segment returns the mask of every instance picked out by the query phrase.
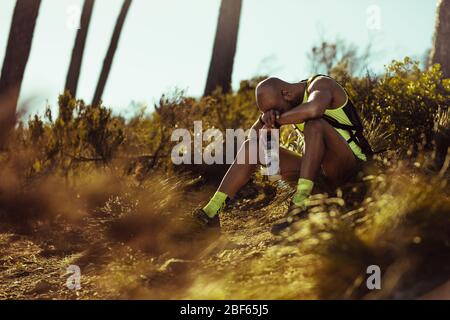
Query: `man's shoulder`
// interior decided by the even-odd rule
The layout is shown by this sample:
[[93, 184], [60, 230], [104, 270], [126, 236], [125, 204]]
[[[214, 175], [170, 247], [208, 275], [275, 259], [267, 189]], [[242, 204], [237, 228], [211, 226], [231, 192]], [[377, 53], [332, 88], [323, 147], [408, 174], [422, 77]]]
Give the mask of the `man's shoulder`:
[[314, 91], [327, 91], [331, 93], [337, 103], [337, 105], [341, 105], [341, 101], [343, 101], [348, 98], [347, 92], [344, 87], [337, 81], [331, 77], [324, 75], [320, 75], [313, 78], [307, 89], [308, 95]]
[[307, 88], [309, 92], [316, 90], [330, 89], [337, 83], [334, 79], [329, 76], [325, 75], [318, 75], [313, 77], [309, 83], [308, 88]]

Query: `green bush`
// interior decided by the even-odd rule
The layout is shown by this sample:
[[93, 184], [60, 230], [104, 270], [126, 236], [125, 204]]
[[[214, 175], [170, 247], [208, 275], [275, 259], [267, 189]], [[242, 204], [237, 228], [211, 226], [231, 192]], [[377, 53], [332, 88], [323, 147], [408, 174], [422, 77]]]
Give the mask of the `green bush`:
[[65, 174], [78, 167], [82, 163], [97, 163], [106, 164], [110, 162], [125, 139], [123, 131], [124, 120], [119, 117], [112, 116], [112, 111], [106, 107], [85, 105], [83, 101], [73, 99], [68, 92], [59, 97], [58, 105], [59, 111], [56, 119], [54, 119], [51, 110], [47, 109], [44, 122], [40, 117], [35, 116], [28, 121], [28, 131], [23, 136], [22, 147], [34, 148], [39, 155], [33, 165], [34, 171], [39, 172], [43, 170], [50, 171], [59, 170]]
[[[354, 78], [350, 76], [343, 70], [335, 69], [331, 74], [345, 85], [357, 107], [359, 107], [365, 121], [379, 127], [381, 132], [386, 133], [390, 136], [389, 147], [402, 151], [406, 151], [413, 147], [416, 151], [422, 143], [430, 147], [434, 134], [434, 123], [440, 112], [448, 110], [450, 102], [450, 79], [445, 79], [439, 65], [435, 65], [424, 71], [419, 68], [419, 63], [413, 61], [409, 58], [405, 58], [404, 61], [393, 61], [386, 69], [385, 74], [378, 76], [368, 75], [362, 78]], [[369, 131], [367, 136], [377, 139]]]

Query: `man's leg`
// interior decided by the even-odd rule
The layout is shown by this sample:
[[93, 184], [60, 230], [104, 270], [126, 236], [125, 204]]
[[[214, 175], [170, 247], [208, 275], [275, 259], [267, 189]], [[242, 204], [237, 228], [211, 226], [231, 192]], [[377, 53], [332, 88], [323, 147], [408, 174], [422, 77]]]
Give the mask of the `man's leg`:
[[328, 123], [322, 119], [308, 121], [305, 125], [304, 135], [305, 141], [305, 152], [302, 163], [300, 174], [300, 178], [297, 191], [293, 199], [294, 204], [300, 206], [304, 205], [311, 192], [320, 169], [322, 168], [324, 174], [334, 185], [338, 185], [344, 182], [350, 176], [355, 173], [357, 166], [357, 161], [353, 153], [345, 139]]
[[[257, 159], [257, 155], [250, 156], [250, 152], [254, 151], [258, 152], [255, 147], [252, 151], [250, 140], [246, 140], [239, 151], [235, 162], [233, 163], [224, 177], [221, 184], [213, 197], [206, 207], [202, 209], [211, 218], [217, 215], [225, 205], [227, 200], [234, 198], [238, 191], [249, 182], [253, 173], [256, 169], [258, 165], [254, 164]], [[289, 150], [280, 147], [279, 160], [280, 158], [280, 169], [283, 179], [291, 181], [299, 179], [298, 178], [301, 166], [301, 157], [297, 154]], [[245, 163], [239, 162], [238, 159], [245, 159]]]
[[[257, 159], [257, 155], [250, 156], [252, 151], [251, 145], [252, 141], [247, 139], [242, 145], [238, 152], [236, 159], [225, 175], [217, 191], [211, 199], [209, 203], [203, 208], [203, 210], [209, 218], [213, 218], [217, 216], [224, 207], [227, 201], [233, 198], [236, 194], [250, 179], [257, 165], [255, 163]], [[253, 148], [257, 151], [257, 148]]]
[[227, 194], [230, 199], [234, 198], [236, 194], [241, 188], [247, 184], [251, 177], [257, 166], [258, 159], [257, 155], [253, 154], [251, 158], [251, 152], [254, 151], [258, 152], [257, 148], [251, 147], [251, 140], [246, 140], [242, 145], [238, 152], [235, 160], [224, 177], [219, 187], [218, 191]]
[[[288, 180], [296, 179], [300, 176], [297, 192], [293, 200], [294, 204], [302, 206], [310, 194], [314, 185], [314, 181], [321, 167], [324, 174], [333, 184], [338, 185], [356, 171], [357, 163], [354, 154], [343, 137], [330, 125], [325, 121], [321, 119], [306, 122], [304, 133], [305, 139], [305, 155], [301, 157], [295, 153], [284, 148], [280, 148], [280, 168], [283, 179]], [[208, 204], [202, 210], [211, 218], [216, 217], [224, 207], [228, 199], [233, 198], [236, 194], [250, 179], [258, 164], [250, 164], [250, 154], [251, 150], [249, 139], [242, 146], [238, 153], [237, 158], [228, 171], [223, 179], [219, 189]], [[238, 162], [237, 159], [243, 159], [245, 156], [245, 163]]]
[[357, 162], [352, 151], [343, 137], [330, 125], [325, 121], [321, 119], [319, 120], [308, 121], [305, 125], [304, 135], [305, 141], [305, 152], [301, 159], [300, 178], [298, 182], [297, 191], [292, 200], [293, 205], [290, 206], [287, 218], [283, 219], [272, 227], [272, 233], [277, 235], [291, 225], [293, 221], [300, 218], [307, 204], [308, 199], [314, 186], [314, 182], [321, 168], [325, 176], [334, 186], [343, 183], [350, 176], [355, 173], [357, 166]]

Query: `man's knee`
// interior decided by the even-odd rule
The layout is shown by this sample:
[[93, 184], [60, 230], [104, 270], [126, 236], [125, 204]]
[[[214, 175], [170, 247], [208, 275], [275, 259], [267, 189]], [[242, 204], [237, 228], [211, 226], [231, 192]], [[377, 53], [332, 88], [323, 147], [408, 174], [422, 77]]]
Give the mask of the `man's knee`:
[[308, 120], [305, 124], [305, 128], [304, 131], [307, 132], [322, 132], [325, 127], [326, 122], [322, 119], [316, 119], [312, 120]]

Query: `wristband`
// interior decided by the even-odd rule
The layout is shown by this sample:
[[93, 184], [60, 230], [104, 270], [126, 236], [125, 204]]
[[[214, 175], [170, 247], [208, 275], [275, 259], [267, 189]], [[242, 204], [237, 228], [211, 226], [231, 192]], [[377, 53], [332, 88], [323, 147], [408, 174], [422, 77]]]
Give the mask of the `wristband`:
[[278, 120], [279, 120], [281, 116], [280, 113], [277, 112], [276, 116], [275, 125], [278, 130], [281, 126], [278, 122]]

